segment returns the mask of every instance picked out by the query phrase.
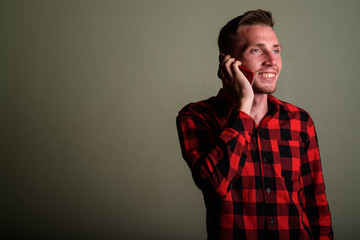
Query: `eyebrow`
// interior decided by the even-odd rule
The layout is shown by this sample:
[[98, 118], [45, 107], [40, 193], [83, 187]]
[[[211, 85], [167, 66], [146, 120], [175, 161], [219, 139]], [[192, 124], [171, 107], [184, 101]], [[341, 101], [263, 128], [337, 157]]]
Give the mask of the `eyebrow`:
[[[262, 43], [257, 43], [255, 44], [251, 44], [246, 46], [245, 48], [247, 48], [251, 46], [256, 46], [261, 47], [266, 45]], [[278, 47], [282, 48], [281, 44], [275, 44], [271, 47], [273, 47], [277, 48]]]

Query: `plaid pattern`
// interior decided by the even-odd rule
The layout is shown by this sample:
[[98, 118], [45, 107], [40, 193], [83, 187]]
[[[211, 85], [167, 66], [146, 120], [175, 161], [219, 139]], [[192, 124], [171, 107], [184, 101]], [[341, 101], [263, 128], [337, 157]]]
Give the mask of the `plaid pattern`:
[[251, 117], [243, 112], [235, 111], [225, 92], [221, 89], [218, 95], [207, 100], [185, 106], [179, 113], [177, 120], [178, 132], [183, 156], [192, 172], [194, 182], [203, 192], [207, 213], [207, 225], [208, 239], [333, 239], [329, 207], [326, 197], [316, 134], [313, 122], [309, 115], [303, 110], [293, 105], [281, 101], [270, 95], [268, 98], [270, 110], [258, 127]]

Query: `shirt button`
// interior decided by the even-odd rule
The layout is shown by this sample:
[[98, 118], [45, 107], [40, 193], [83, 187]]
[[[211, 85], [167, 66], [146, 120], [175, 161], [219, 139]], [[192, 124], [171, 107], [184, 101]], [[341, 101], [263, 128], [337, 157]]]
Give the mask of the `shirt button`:
[[252, 134], [251, 131], [248, 132], [249, 136], [253, 135]]
[[265, 158], [263, 158], [263, 163], [266, 163], [267, 161], [267, 159]]
[[266, 192], [270, 194], [271, 193], [271, 189], [269, 188], [267, 188]]
[[271, 218], [270, 221], [271, 224], [275, 223], [275, 219], [273, 218]]

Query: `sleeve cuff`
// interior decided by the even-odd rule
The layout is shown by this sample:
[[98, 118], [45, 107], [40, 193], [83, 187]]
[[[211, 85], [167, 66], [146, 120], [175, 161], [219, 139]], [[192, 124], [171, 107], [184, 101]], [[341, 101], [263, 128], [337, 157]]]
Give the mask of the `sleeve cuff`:
[[254, 130], [255, 123], [251, 116], [241, 111], [235, 111], [231, 114], [230, 118], [232, 123], [226, 128], [224, 130], [221, 134], [220, 137], [225, 143], [227, 143], [232, 139], [237, 136], [240, 135], [248, 142], [250, 142], [251, 136]]

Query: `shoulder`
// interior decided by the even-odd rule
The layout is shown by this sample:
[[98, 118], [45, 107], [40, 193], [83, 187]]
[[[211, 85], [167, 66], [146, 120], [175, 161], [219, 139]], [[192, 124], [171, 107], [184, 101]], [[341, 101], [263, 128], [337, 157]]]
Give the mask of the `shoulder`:
[[272, 96], [271, 95], [270, 100], [279, 106], [279, 114], [280, 119], [284, 119], [299, 121], [303, 123], [309, 124], [313, 124], [313, 121], [310, 115], [307, 111], [300, 107], [293, 104], [276, 98]]
[[177, 118], [178, 123], [182, 122], [186, 122], [193, 127], [196, 125], [197, 127], [202, 126], [206, 126], [206, 128], [217, 129], [221, 126], [222, 121], [225, 117], [226, 110], [221, 102], [217, 97], [210, 97], [208, 99], [196, 102], [190, 103], [188, 104], [179, 111]]
[[192, 102], [183, 107], [179, 112], [179, 116], [184, 116], [188, 115], [201, 116], [205, 114], [205, 115], [212, 112], [216, 109], [217, 102], [216, 97], [210, 97], [208, 99], [196, 102]]

